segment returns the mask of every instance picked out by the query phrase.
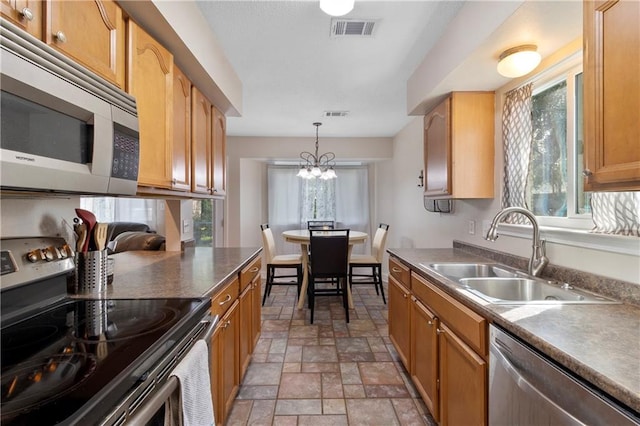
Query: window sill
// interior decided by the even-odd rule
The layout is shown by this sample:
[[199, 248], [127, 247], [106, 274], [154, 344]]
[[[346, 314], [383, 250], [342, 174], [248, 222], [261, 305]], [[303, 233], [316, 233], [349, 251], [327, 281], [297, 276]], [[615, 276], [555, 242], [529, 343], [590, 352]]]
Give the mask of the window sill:
[[[586, 248], [602, 251], [629, 255], [640, 256], [640, 238], [631, 236], [627, 236], [607, 234], [591, 233], [585, 230], [577, 229], [572, 229], [544, 226], [540, 227], [541, 238], [550, 243], [560, 244], [570, 246]], [[499, 224], [499, 234], [520, 238], [532, 239], [532, 234], [531, 226], [507, 224]]]

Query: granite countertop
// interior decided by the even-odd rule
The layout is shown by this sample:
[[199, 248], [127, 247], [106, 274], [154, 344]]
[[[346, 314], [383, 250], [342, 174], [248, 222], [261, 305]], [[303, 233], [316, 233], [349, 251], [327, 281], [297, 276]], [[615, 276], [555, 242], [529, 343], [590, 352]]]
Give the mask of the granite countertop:
[[197, 247], [188, 249], [184, 252], [146, 251], [129, 251], [111, 255], [114, 260], [114, 281], [107, 289], [106, 298], [174, 298], [211, 297], [219, 287], [224, 284], [244, 266], [261, 252], [262, 248], [211, 248]]
[[420, 265], [438, 262], [482, 262], [497, 263], [492, 260], [455, 248], [445, 249], [387, 249], [389, 253], [423, 276], [427, 277], [445, 291], [494, 323], [502, 327], [537, 348], [541, 352], [634, 410], [640, 413], [640, 307], [626, 303], [601, 305], [498, 305], [489, 303], [466, 292], [460, 291], [457, 283], [441, 276], [429, 269]]

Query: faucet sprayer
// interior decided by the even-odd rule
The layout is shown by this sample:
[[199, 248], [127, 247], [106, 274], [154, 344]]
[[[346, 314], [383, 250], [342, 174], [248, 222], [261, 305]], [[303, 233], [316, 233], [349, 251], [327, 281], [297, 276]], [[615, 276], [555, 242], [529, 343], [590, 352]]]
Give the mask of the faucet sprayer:
[[523, 215], [529, 219], [532, 224], [533, 231], [532, 254], [528, 266], [528, 273], [533, 276], [538, 276], [548, 263], [548, 259], [545, 252], [545, 240], [540, 239], [539, 228], [537, 221], [534, 214], [528, 210], [521, 207], [507, 207], [496, 214], [486, 235], [485, 239], [489, 241], [495, 241], [498, 237], [497, 226], [506, 216], [512, 213], [518, 213]]

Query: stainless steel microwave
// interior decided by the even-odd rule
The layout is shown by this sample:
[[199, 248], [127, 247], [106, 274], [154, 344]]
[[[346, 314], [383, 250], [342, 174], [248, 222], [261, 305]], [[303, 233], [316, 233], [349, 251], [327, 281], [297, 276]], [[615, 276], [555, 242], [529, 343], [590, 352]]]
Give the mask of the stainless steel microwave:
[[0, 122], [0, 185], [3, 190], [19, 190], [90, 194], [132, 195], [136, 193], [139, 162], [139, 138], [137, 113], [135, 99], [115, 86], [5, 20], [0, 20], [0, 66]]

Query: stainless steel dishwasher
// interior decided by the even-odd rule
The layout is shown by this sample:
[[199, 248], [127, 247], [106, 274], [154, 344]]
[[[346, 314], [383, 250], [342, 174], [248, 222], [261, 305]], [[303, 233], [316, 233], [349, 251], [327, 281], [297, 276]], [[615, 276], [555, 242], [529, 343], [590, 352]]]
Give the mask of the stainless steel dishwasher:
[[536, 352], [505, 331], [492, 325], [490, 329], [489, 415], [489, 425], [536, 425], [640, 425], [640, 415], [622, 407], [604, 395], [598, 393]]

